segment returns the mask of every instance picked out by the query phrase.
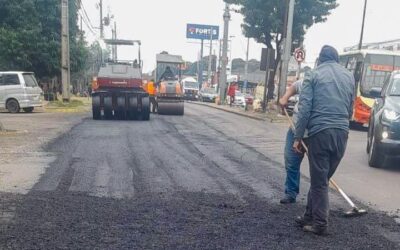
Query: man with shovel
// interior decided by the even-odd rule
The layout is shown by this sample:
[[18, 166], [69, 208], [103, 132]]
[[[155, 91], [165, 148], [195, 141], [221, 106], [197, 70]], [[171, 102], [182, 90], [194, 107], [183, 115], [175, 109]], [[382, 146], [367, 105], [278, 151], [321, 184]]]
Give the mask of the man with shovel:
[[307, 128], [308, 136], [307, 143], [310, 166], [311, 186], [308, 195], [306, 210], [303, 216], [296, 219], [296, 222], [301, 226], [305, 232], [310, 232], [319, 235], [323, 235], [327, 234], [329, 207], [329, 199], [328, 194], [329, 180], [335, 172], [341, 160], [344, 155], [347, 143], [349, 130], [349, 120], [352, 115], [355, 87], [355, 83], [353, 75], [347, 70], [339, 65], [339, 57], [336, 49], [327, 45], [322, 48], [319, 57], [318, 67], [305, 77], [299, 102], [299, 107], [298, 118], [296, 123], [295, 140], [292, 148], [299, 153], [303, 152], [301, 141]]

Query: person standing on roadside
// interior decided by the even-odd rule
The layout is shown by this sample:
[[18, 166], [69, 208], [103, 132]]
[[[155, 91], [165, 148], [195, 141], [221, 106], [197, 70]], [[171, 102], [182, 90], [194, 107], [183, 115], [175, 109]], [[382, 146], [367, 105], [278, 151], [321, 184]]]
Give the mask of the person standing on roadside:
[[325, 236], [327, 234], [329, 211], [329, 199], [328, 195], [329, 181], [335, 172], [345, 152], [347, 144], [349, 129], [349, 121], [352, 115], [355, 90], [355, 81], [353, 75], [347, 70], [339, 64], [339, 58], [337, 50], [331, 46], [325, 45], [322, 49], [319, 56], [319, 62], [317, 68], [309, 74], [304, 80], [302, 91], [299, 102], [299, 107], [298, 120], [296, 124], [295, 141], [292, 148], [298, 153], [302, 152], [301, 140], [303, 139], [306, 129], [308, 129], [308, 134], [307, 145], [309, 150], [309, 154], [311, 185], [308, 195], [306, 210], [304, 216], [296, 218], [296, 222], [303, 227], [303, 231]]
[[[286, 136], [286, 140], [284, 152], [284, 160], [286, 172], [285, 191], [285, 195], [280, 201], [281, 204], [290, 204], [296, 202], [296, 198], [299, 193], [300, 177], [300, 169], [301, 163], [304, 157], [304, 152], [300, 153], [296, 152], [293, 148], [294, 140], [294, 131], [290, 128], [289, 128]], [[284, 95], [280, 98], [279, 102], [282, 107], [287, 107], [290, 97], [300, 94], [303, 83], [303, 80], [298, 80], [288, 87]], [[298, 103], [296, 103], [293, 112], [292, 120], [295, 124], [297, 120], [298, 107]]]

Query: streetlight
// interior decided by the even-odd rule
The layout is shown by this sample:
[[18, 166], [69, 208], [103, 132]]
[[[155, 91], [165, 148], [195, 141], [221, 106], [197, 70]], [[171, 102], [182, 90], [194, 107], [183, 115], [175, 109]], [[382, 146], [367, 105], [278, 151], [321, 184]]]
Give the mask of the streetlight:
[[367, 4], [367, 0], [365, 0], [364, 7], [363, 17], [362, 24], [361, 33], [360, 40], [358, 48], [360, 51], [362, 48], [363, 39], [364, 31], [365, 20], [366, 14]]

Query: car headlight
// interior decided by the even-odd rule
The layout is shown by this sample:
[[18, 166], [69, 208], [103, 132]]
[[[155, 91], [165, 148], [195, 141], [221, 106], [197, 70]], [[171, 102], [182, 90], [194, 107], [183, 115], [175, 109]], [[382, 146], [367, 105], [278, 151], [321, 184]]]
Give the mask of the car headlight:
[[392, 110], [386, 109], [383, 112], [383, 118], [388, 121], [394, 121], [400, 118], [400, 114]]

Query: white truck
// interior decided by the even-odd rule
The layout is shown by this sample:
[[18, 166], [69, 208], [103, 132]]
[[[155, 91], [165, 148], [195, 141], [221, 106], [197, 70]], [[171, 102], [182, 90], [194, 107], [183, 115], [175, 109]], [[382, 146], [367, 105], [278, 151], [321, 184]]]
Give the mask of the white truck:
[[199, 96], [199, 93], [200, 85], [197, 80], [191, 77], [187, 77], [182, 80], [184, 96], [185, 100], [198, 100]]

